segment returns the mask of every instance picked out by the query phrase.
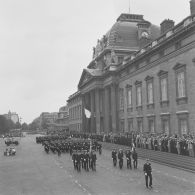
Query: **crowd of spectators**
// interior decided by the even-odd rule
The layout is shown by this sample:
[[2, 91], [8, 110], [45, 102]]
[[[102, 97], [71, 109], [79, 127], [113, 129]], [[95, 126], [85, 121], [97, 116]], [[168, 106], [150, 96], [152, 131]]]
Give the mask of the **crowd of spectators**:
[[195, 136], [191, 135], [184, 135], [181, 137], [175, 134], [171, 136], [169, 136], [165, 134], [146, 134], [134, 132], [130, 132], [132, 133], [121, 135], [114, 135], [112, 134], [104, 135], [104, 141], [122, 145], [132, 146], [133, 145], [138, 148], [148, 149], [158, 151], [174, 153], [176, 154], [189, 156], [194, 157], [195, 157]]

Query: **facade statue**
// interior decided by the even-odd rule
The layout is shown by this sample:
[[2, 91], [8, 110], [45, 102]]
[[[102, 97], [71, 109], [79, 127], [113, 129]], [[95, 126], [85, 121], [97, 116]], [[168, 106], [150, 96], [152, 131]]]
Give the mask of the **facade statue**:
[[111, 53], [111, 64], [118, 64], [118, 59], [117, 55], [116, 55], [114, 50], [112, 48]]

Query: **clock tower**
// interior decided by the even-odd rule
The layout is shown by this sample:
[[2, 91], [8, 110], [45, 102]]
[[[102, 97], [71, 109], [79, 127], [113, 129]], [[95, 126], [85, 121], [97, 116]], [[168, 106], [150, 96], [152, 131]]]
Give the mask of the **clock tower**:
[[137, 24], [138, 32], [138, 37], [140, 48], [144, 47], [146, 44], [150, 42], [151, 38], [151, 23], [147, 21], [144, 20], [142, 21]]

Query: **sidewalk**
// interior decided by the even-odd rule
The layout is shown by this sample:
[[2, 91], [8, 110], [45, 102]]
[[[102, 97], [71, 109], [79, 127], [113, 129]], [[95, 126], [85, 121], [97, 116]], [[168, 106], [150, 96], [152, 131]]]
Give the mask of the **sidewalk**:
[[[165, 165], [178, 168], [183, 169], [187, 171], [194, 172], [195, 174], [195, 158], [194, 158], [187, 156], [179, 155], [171, 153], [165, 152], [156, 151], [147, 149], [137, 148], [136, 149], [136, 150], [138, 154], [138, 158], [144, 158], [144, 159], [148, 158], [153, 161], [161, 164], [165, 164]], [[124, 149], [124, 150], [128, 147], [126, 146], [110, 143], [105, 142], [101, 142], [104, 149], [111, 150], [114, 148], [119, 149]]]

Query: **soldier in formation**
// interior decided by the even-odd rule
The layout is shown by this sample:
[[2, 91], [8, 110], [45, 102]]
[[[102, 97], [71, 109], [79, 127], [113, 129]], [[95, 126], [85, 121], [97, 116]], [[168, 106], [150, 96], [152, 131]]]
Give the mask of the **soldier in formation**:
[[60, 136], [49, 136], [45, 137], [40, 137], [36, 139], [37, 143], [41, 143], [43, 146], [46, 153], [48, 154], [51, 152], [55, 154], [56, 152], [60, 158], [62, 152], [63, 153], [69, 153], [71, 156], [73, 163], [73, 168], [79, 172], [83, 169], [87, 171], [90, 169], [94, 171], [96, 170], [96, 163], [97, 157], [95, 151], [99, 152], [100, 155], [101, 153], [102, 148], [101, 144], [96, 141], [90, 140], [92, 139], [69, 139], [68, 137]]

